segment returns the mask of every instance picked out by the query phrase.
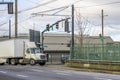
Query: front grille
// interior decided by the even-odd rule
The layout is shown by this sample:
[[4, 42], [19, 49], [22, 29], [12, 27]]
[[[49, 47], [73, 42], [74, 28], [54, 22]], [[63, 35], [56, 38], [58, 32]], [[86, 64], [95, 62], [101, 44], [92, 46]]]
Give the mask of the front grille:
[[46, 58], [45, 55], [41, 55], [40, 57], [41, 59], [45, 59]]

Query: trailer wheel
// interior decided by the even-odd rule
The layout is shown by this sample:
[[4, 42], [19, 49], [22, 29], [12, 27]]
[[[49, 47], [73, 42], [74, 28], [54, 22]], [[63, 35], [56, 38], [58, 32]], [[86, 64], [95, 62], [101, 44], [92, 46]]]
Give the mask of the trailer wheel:
[[10, 62], [12, 65], [17, 65], [16, 59], [11, 59]]
[[36, 64], [35, 60], [31, 59], [30, 61], [30, 65], [35, 65]]
[[0, 63], [0, 65], [4, 65], [6, 63]]

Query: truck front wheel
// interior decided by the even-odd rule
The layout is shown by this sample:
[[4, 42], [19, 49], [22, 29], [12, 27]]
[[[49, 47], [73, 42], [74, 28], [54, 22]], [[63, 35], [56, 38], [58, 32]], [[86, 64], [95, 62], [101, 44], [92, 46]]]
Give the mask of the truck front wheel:
[[30, 61], [30, 65], [35, 65], [36, 64], [35, 60], [31, 59]]

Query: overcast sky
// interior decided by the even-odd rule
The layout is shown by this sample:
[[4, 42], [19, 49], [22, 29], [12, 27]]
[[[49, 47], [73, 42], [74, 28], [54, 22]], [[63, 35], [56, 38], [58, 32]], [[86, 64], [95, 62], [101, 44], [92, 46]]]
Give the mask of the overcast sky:
[[[120, 41], [120, 9], [119, 11], [120, 4], [120, 0], [18, 0], [18, 13], [19, 11], [18, 17], [19, 21], [18, 19], [19, 24], [18, 25], [19, 33], [28, 33], [29, 28], [30, 29], [33, 29], [41, 31], [45, 29], [46, 24], [51, 24], [63, 18], [67, 18], [65, 17], [45, 16], [40, 16], [32, 17], [31, 13], [37, 13], [43, 11], [48, 10], [65, 6], [70, 5], [73, 3], [75, 4], [75, 17], [76, 15], [76, 14], [80, 14], [81, 17], [80, 17], [84, 23], [87, 23], [86, 31], [83, 33], [88, 34], [91, 36], [98, 36], [101, 32], [101, 11], [103, 8], [104, 12], [104, 25], [105, 29], [104, 30], [105, 36], [111, 36], [113, 40], [118, 41]], [[14, 34], [14, 15], [8, 15], [7, 12], [7, 6], [5, 5], [0, 5], [0, 33], [2, 35], [7, 35], [8, 33], [8, 31], [1, 31], [1, 30], [6, 29], [8, 30], [8, 20], [11, 19], [12, 21], [12, 34]], [[71, 6], [63, 11], [57, 14], [67, 15], [71, 15]], [[61, 22], [61, 26], [59, 30], [55, 30], [51, 32], [57, 32], [62, 33], [60, 32], [64, 33], [64, 27], [63, 29], [62, 24]], [[54, 11], [45, 13], [43, 14], [52, 14], [58, 11]], [[78, 31], [77, 26], [75, 23], [75, 30], [76, 34]], [[14, 2], [14, 0], [3, 0], [6, 1], [10, 1]], [[4, 1], [2, 0], [0, 0], [0, 1]], [[48, 3], [49, 1], [49, 5]], [[88, 24], [87, 22], [88, 20]]]

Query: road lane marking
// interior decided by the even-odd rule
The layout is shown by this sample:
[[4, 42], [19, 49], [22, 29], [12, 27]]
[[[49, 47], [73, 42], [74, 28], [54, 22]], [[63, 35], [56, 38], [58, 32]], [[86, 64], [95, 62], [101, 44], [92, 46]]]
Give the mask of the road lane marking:
[[101, 78], [97, 78], [95, 79], [104, 80], [111, 80], [113, 79]]
[[21, 77], [25, 77], [23, 78], [27, 77], [28, 77], [28, 76], [17, 74], [17, 76]]
[[4, 73], [4, 74], [8, 72], [2, 71], [0, 71], [0, 73]]
[[55, 70], [51, 70], [57, 74], [62, 75], [69, 75], [67, 76], [72, 75], [70, 71], [65, 71]]
[[57, 73], [55, 74], [64, 75], [70, 75], [72, 74], [61, 73]]
[[32, 71], [39, 72], [44, 72], [41, 70], [35, 69], [31, 69]]
[[56, 70], [52, 70], [53, 72], [62, 73], [71, 73], [71, 71], [62, 71]]

